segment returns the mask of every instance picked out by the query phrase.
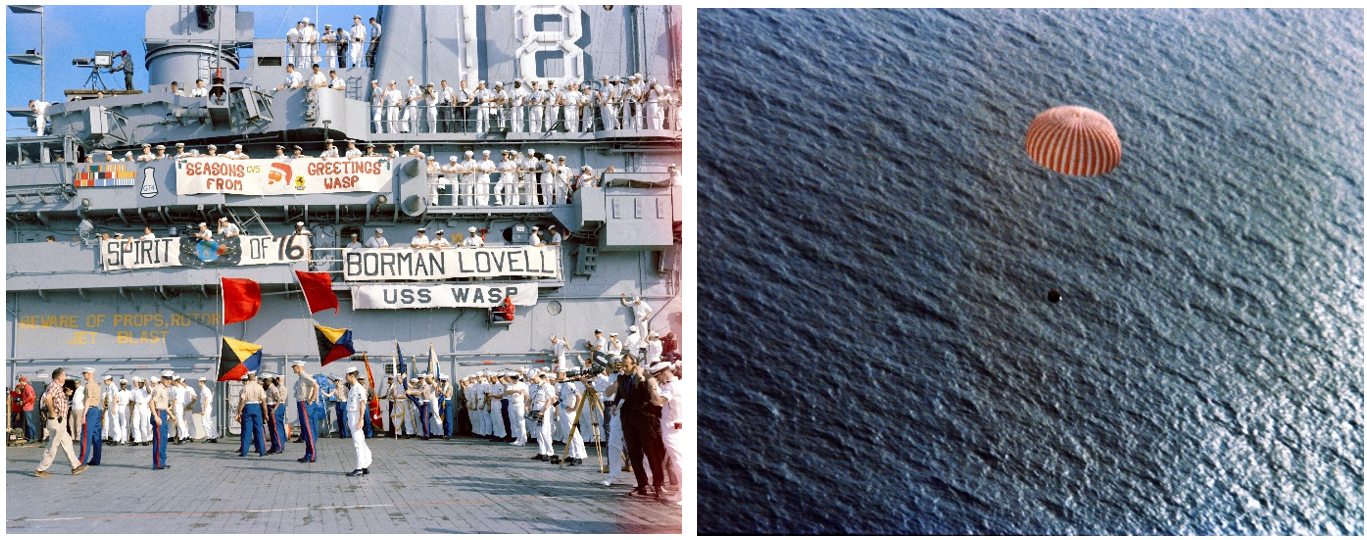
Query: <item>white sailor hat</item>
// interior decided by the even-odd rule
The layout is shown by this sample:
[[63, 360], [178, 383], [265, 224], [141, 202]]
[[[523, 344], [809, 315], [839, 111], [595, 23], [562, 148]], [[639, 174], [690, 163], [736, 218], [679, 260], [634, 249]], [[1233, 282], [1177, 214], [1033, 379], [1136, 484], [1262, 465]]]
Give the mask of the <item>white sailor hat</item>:
[[556, 156], [549, 154], [545, 154], [545, 159], [549, 161], [550, 160], [554, 160]]
[[105, 150], [104, 153], [108, 156], [112, 155], [113, 152], [110, 150]]
[[300, 22], [307, 23], [305, 24], [309, 23], [309, 19], [307, 17], [303, 17]]
[[445, 381], [450, 379], [449, 375], [441, 375], [439, 378], [439, 380], [441, 380]]
[[500, 87], [502, 86], [502, 82], [500, 81], [495, 81], [494, 86], [496, 87]]
[[356, 141], [352, 139], [348, 139], [344, 142], [346, 142], [350, 145], [354, 145], [356, 142]]
[[436, 231], [435, 234], [440, 235], [444, 234], [444, 230], [439, 229], [439, 230]]
[[642, 78], [642, 74], [639, 72], [638, 72], [633, 75], [634, 77], [639, 79]]
[[535, 154], [535, 150], [531, 148], [528, 148], [527, 151], [528, 155]]
[[349, 374], [354, 373], [358, 373], [358, 369], [357, 368], [353, 366], [354, 367], [349, 367], [346, 369], [346, 373]]
[[609, 333], [609, 336], [612, 337], [616, 337], [619, 335], [616, 333]]
[[129, 381], [126, 379], [121, 378], [119, 381], [120, 384], [127, 384]]
[[382, 228], [378, 228], [374, 231], [378, 234], [383, 234], [383, 232], [384, 232]]
[[276, 145], [275, 149], [276, 148], [278, 150], [284, 150], [285, 148], [285, 146], [281, 145]]
[[105, 380], [112, 380], [112, 375], [110, 375], [106, 374], [103, 378]]
[[143, 379], [139, 376], [135, 376], [132, 378], [133, 382], [141, 382]]
[[333, 139], [329, 138], [324, 141], [328, 144], [332, 144], [334, 141]]
[[296, 223], [296, 227], [303, 227], [305, 222], [299, 221], [297, 222]]
[[159, 144], [154, 147], [159, 150], [163, 150], [166, 148], [165, 145]]
[[215, 145], [211, 144], [206, 147], [210, 149], [215, 149], [216, 151], [217, 147]]
[[553, 333], [549, 336], [549, 339], [554, 340], [558, 337]]
[[538, 226], [534, 226], [530, 229], [534, 231], [539, 230], [539, 228]]
[[245, 381], [248, 379], [248, 375], [246, 373], [239, 378], [239, 380]]
[[183, 147], [185, 146], [184, 143], [176, 143], [175, 147]]
[[331, 28], [332, 25], [328, 24], [325, 24], [325, 29], [327, 29]]
[[491, 151], [489, 150], [483, 150], [482, 154], [486, 156], [491, 154]]
[[144, 148], [150, 148], [150, 144], [149, 143], [145, 143], [141, 145]]
[[409, 76], [408, 75], [407, 80], [411, 81], [415, 78], [413, 76]]
[[170, 378], [174, 376], [174, 372], [169, 370], [166, 370], [161, 372], [161, 377], [164, 378]]
[[235, 144], [235, 149], [241, 149], [242, 147], [242, 145], [240, 144]]
[[419, 379], [415, 377], [409, 379], [409, 382], [413, 382], [415, 383], [419, 381]]
[[419, 232], [424, 232], [426, 231], [425, 227], [418, 227], [416, 230]]
[[393, 85], [397, 85], [397, 82], [395, 80], [391, 80], [388, 84]]
[[435, 160], [435, 156], [433, 155], [431, 155], [426, 157], [427, 161], [433, 161]]
[[358, 15], [353, 15], [353, 19], [361, 19], [361, 16], [357, 14]]
[[133, 152], [132, 151], [128, 151], [124, 154], [127, 156], [132, 156], [133, 154]]
[[591, 170], [591, 166], [587, 165], [583, 165], [585, 166], [581, 167], [581, 170]]
[[372, 85], [378, 85], [378, 80], [372, 80]]
[[183, 381], [183, 378], [179, 376], [175, 376], [174, 378], [173, 376], [173, 380], [179, 382], [179, 381]]
[[201, 222], [197, 225], [202, 228], [204, 227], [207, 227], [207, 223], [203, 222]]
[[125, 235], [122, 233], [115, 233], [114, 237], [117, 238], [121, 238]]
[[351, 233], [350, 236], [354, 238], [356, 238], [360, 235], [357, 233]]
[[92, 373], [92, 375], [95, 371], [95, 369], [90, 367], [86, 367], [81, 371], [84, 373]]
[[305, 362], [303, 361], [292, 361], [290, 366], [301, 366], [299, 367], [305, 366]]
[[650, 367], [650, 373], [657, 373], [671, 367], [671, 363], [660, 361], [662, 362], [657, 362]]
[[638, 331], [637, 326], [633, 325], [630, 325], [628, 329], [629, 332], [634, 333]]
[[198, 377], [198, 379], [197, 380], [201, 382], [205, 382], [207, 381], [206, 377]]
[[218, 220], [221, 222], [225, 222], [228, 221], [228, 218], [226, 217], [222, 217]]
[[476, 232], [477, 230], [478, 229], [474, 226], [472, 226], [467, 229], [471, 232]]
[[457, 156], [453, 155], [449, 157], [449, 161], [454, 162], [455, 162], [458, 160]]

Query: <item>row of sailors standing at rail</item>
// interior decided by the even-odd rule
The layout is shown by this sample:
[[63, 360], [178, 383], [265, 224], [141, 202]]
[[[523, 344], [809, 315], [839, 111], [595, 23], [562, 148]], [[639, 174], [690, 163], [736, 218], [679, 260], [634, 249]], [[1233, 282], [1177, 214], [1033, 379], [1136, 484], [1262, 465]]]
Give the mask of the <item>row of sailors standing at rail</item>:
[[[528, 149], [526, 154], [515, 150], [501, 151], [502, 159], [496, 164], [491, 158], [491, 150], [482, 151], [482, 160], [476, 160], [474, 151], [466, 151], [464, 162], [452, 155], [445, 165], [439, 164], [434, 156], [427, 157], [427, 175], [429, 179], [429, 204], [436, 206], [455, 206], [476, 207], [568, 204], [574, 192], [585, 187], [596, 187], [601, 176], [595, 175], [592, 166], [583, 165], [576, 174], [566, 161], [566, 157], [546, 154], [538, 158], [534, 149]], [[615, 172], [615, 168], [610, 165], [606, 173]], [[492, 180], [497, 173], [498, 181]]]
[[[371, 80], [371, 96], [373, 133], [446, 133], [467, 132], [484, 133], [495, 127], [506, 128], [513, 133], [538, 133], [555, 131], [560, 124], [569, 133], [623, 129], [665, 129], [666, 118], [674, 119], [668, 129], [677, 129], [676, 110], [680, 96], [667, 86], [660, 85], [653, 78], [648, 85], [639, 73], [628, 77], [625, 85], [619, 77], [602, 77], [600, 89], [594, 90], [590, 84], [571, 80], [564, 89], [556, 88], [556, 81], [515, 80], [508, 89], [498, 80], [490, 87], [480, 80], [472, 91], [464, 79], [458, 80], [458, 89], [442, 79], [439, 87], [430, 82], [422, 85], [408, 76], [405, 92], [394, 79], [382, 88], [378, 80]], [[425, 110], [426, 124], [419, 110], [420, 104]]]
[[297, 22], [296, 26], [286, 32], [287, 52], [287, 64], [320, 64], [328, 61], [333, 68], [345, 69], [349, 58], [353, 67], [361, 68], [363, 55], [369, 65], [373, 67], [375, 50], [382, 31], [381, 26], [373, 16], [369, 20], [370, 24], [368, 28], [362, 22], [360, 15], [353, 15], [353, 26], [346, 28], [340, 26], [334, 31], [331, 24], [325, 24], [323, 32], [319, 32], [314, 24], [306, 17]]

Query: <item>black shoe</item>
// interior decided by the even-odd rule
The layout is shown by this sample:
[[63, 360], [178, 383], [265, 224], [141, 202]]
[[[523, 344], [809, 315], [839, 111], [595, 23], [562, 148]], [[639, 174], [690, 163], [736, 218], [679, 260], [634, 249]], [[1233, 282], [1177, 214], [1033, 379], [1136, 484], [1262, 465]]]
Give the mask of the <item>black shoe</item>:
[[298, 458], [296, 461], [303, 463], [308, 461], [307, 458], [300, 457], [302, 458]]
[[554, 456], [554, 455], [550, 457], [549, 461], [553, 464], [557, 464], [561, 463], [561, 460], [559, 456]]
[[636, 496], [647, 497], [651, 496], [648, 486], [641, 486], [627, 493], [628, 496]]
[[666, 496], [669, 495], [669, 491], [662, 486], [656, 486], [654, 490], [654, 498], [658, 501], [663, 502]]
[[565, 460], [565, 464], [569, 466], [573, 466], [578, 465], [578, 459], [576, 458], [569, 458]]
[[537, 454], [537, 455], [531, 457], [530, 459], [537, 460], [542, 460], [544, 459], [542, 455], [541, 454]]
[[367, 475], [370, 474], [368, 470], [368, 468], [362, 468], [361, 470], [363, 475]]
[[357, 469], [345, 475], [350, 476], [359, 476], [363, 474], [364, 474], [361, 469]]

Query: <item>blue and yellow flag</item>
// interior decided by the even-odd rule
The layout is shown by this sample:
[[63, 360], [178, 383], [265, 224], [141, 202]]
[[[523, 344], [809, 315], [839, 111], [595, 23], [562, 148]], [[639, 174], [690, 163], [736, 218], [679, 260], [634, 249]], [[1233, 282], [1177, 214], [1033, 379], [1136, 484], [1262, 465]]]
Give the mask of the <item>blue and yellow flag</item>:
[[348, 329], [331, 328], [315, 324], [315, 334], [322, 366], [325, 366], [335, 360], [348, 357], [355, 353], [352, 341], [352, 331]]
[[222, 340], [221, 354], [218, 369], [218, 381], [226, 381], [239, 380], [250, 371], [257, 371], [260, 367], [262, 355], [261, 350], [263, 346], [225, 337]]

